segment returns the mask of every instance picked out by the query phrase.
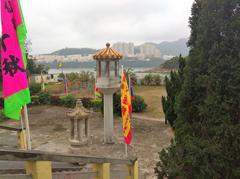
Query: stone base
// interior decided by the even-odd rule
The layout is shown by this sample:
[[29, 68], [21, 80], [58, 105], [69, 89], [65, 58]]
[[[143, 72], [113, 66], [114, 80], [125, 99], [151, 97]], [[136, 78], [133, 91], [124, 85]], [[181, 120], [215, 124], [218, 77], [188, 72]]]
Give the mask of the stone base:
[[113, 141], [107, 141], [105, 142], [106, 141], [102, 142], [106, 145], [111, 145], [116, 143], [112, 140]]
[[78, 140], [69, 140], [71, 146], [74, 147], [79, 147], [84, 146], [88, 144], [88, 139], [86, 138], [80, 141]]

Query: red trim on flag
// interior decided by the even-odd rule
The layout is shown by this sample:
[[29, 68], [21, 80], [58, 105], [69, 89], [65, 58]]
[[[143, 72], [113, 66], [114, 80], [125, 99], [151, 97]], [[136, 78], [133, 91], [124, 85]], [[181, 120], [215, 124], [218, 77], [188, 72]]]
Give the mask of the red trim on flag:
[[131, 127], [127, 137], [123, 138], [125, 139], [125, 142], [128, 146], [131, 142], [132, 138], [132, 127]]

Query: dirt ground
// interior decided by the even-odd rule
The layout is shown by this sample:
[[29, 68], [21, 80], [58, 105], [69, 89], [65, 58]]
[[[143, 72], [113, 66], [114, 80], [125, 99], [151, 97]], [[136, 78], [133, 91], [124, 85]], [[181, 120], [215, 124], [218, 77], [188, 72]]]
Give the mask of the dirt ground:
[[[50, 151], [61, 153], [70, 153], [68, 140], [70, 123], [66, 116], [67, 108], [52, 106], [36, 106], [29, 108], [29, 113], [30, 125], [33, 149], [37, 150]], [[163, 121], [157, 121], [138, 119], [132, 119], [133, 133], [133, 139], [129, 149], [129, 155], [138, 157], [141, 176], [145, 175], [148, 178], [154, 178], [154, 167], [159, 158], [158, 153], [163, 148], [168, 146], [173, 135], [171, 129], [165, 125]], [[92, 142], [86, 146], [80, 148], [75, 154], [84, 155], [88, 155], [120, 158], [124, 158], [124, 143], [122, 135], [121, 120], [120, 118], [116, 118], [114, 124], [115, 144], [109, 145], [103, 145], [103, 120], [100, 114], [94, 113], [90, 120], [90, 133], [92, 140]], [[8, 138], [9, 132], [4, 134], [3, 129], [0, 133], [0, 147], [2, 142], [8, 142]], [[9, 125], [19, 125], [19, 122], [9, 122], [3, 122]]]

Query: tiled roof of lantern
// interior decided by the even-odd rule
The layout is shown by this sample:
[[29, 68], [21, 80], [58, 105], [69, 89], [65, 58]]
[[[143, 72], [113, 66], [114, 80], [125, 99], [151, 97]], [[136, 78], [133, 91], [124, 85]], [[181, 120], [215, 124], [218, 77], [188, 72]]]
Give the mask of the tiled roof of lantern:
[[110, 43], [107, 43], [106, 46], [106, 48], [96, 53], [93, 57], [95, 60], [118, 60], [122, 59], [123, 55], [116, 51], [111, 48], [110, 47]]

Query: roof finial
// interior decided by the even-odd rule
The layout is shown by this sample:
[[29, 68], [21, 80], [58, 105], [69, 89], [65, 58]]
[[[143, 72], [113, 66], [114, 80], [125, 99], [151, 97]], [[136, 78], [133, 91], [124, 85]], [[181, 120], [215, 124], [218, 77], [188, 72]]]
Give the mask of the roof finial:
[[106, 45], [107, 49], [108, 48], [110, 47], [110, 43], [108, 42]]

